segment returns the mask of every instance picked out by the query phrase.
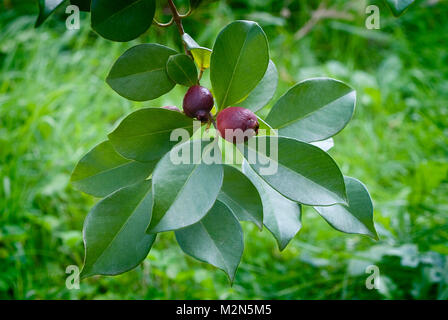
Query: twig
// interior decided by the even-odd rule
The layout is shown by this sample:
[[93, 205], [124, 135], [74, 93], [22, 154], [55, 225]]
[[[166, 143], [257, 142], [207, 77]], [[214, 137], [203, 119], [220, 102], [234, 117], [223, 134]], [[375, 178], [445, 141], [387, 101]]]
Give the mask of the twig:
[[181, 36], [186, 33], [185, 32], [182, 24], [182, 20], [173, 1], [174, 0], [168, 0], [168, 2], [170, 9], [172, 13], [174, 22], [175, 22]]
[[[173, 1], [174, 0], [168, 0], [168, 3], [173, 16], [174, 23], [175, 23], [181, 36], [182, 37], [185, 33], [182, 22], [182, 17], [180, 16], [178, 11]], [[182, 41], [184, 46], [185, 53], [190, 56], [191, 56], [191, 54], [188, 49], [187, 46], [184, 41]]]
[[321, 3], [317, 10], [313, 11], [311, 19], [297, 31], [294, 37], [297, 40], [301, 39], [307, 35], [315, 26], [318, 23], [322, 20], [327, 19], [332, 19], [349, 20], [347, 21], [353, 20], [353, 16], [349, 13], [342, 11], [331, 9], [326, 8], [324, 3]]
[[163, 28], [171, 26], [174, 22], [174, 20], [172, 17], [171, 20], [167, 23], [162, 23], [158, 21], [154, 18], [153, 21], [153, 23], [159, 27], [162, 27]]
[[212, 123], [215, 129], [218, 130], [217, 127], [216, 121], [215, 120], [211, 112], [209, 114], [209, 119]]

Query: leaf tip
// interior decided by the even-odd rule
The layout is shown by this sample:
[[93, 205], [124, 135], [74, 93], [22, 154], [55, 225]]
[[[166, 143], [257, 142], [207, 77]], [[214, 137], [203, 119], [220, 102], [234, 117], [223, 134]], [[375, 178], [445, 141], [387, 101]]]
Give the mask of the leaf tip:
[[368, 235], [369, 237], [375, 241], [379, 241], [380, 239], [378, 234], [375, 228], [372, 228], [374, 229], [370, 231]]
[[286, 248], [288, 244], [286, 244], [278, 243], [278, 248], [280, 252], [283, 252]]
[[233, 271], [233, 273], [228, 272], [230, 271], [225, 270], [224, 271], [226, 274], [228, 278], [230, 287], [233, 287], [234, 282], [236, 273], [236, 270]]

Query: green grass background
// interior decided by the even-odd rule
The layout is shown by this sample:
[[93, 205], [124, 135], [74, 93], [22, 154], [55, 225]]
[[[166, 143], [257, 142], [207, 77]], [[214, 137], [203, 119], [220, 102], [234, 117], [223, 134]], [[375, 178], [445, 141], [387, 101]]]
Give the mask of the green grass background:
[[[64, 11], [59, 12], [37, 30], [32, 27], [38, 11], [33, 0], [1, 0], [0, 5], [0, 299], [359, 299], [448, 299], [448, 46], [447, 1], [417, 1], [401, 18], [395, 18], [382, 1], [326, 1], [337, 9], [351, 13], [354, 19], [347, 21], [330, 19], [321, 22], [304, 38], [297, 40], [293, 36], [309, 17], [320, 1], [274, 0], [220, 1], [205, 6], [185, 21], [185, 28], [202, 45], [211, 47], [219, 31], [228, 23], [236, 19], [254, 19], [264, 27], [270, 41], [272, 58], [281, 72], [277, 98], [296, 82], [315, 76], [330, 76], [347, 82], [358, 90], [358, 102], [354, 118], [345, 130], [335, 137], [335, 148], [330, 152], [340, 165], [344, 174], [359, 178], [367, 185], [374, 201], [376, 226], [382, 239], [376, 242], [362, 236], [342, 234], [334, 230], [311, 209], [304, 212], [303, 229], [281, 254], [268, 230], [260, 232], [253, 226], [245, 223], [245, 252], [233, 286], [229, 284], [223, 272], [183, 255], [171, 233], [161, 235], [143, 264], [133, 271], [117, 277], [95, 277], [82, 281], [80, 290], [67, 290], [65, 269], [69, 265], [83, 265], [82, 223], [90, 208], [97, 200], [73, 189], [68, 180], [76, 162], [92, 147], [105, 139], [106, 135], [123, 116], [143, 106], [180, 105], [185, 89], [179, 87], [164, 97], [151, 102], [133, 103], [121, 98], [108, 87], [104, 80], [113, 62], [130, 46], [144, 42], [159, 42], [182, 50], [175, 28], [163, 29], [153, 28], [139, 39], [130, 43], [113, 43], [100, 38], [90, 30], [88, 13], [81, 16], [81, 30], [66, 31]], [[381, 15], [381, 30], [368, 30], [364, 27], [367, 4], [378, 4]], [[382, 284], [380, 290], [366, 290], [366, 266], [373, 264], [379, 266]], [[169, 19], [163, 12], [158, 12], [161, 20]]]

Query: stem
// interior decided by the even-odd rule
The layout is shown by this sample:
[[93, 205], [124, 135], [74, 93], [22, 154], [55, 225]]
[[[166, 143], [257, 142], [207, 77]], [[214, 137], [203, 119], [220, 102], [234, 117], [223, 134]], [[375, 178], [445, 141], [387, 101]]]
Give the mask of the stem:
[[[182, 37], [185, 33], [182, 22], [182, 17], [180, 16], [178, 11], [173, 1], [174, 0], [168, 0], [168, 4], [172, 13], [174, 22], [176, 25], [181, 36]], [[185, 52], [187, 55], [191, 56], [191, 54], [188, 49], [185, 43], [185, 42], [182, 41], [184, 46]]]
[[209, 119], [212, 123], [215, 129], [218, 130], [217, 127], [216, 121], [215, 120], [211, 112], [209, 114]]
[[176, 7], [173, 1], [174, 0], [168, 0], [168, 3], [171, 11], [173, 15], [174, 22], [175, 22], [178, 28], [179, 32], [181, 36], [185, 33], [182, 23], [181, 17], [180, 17]]
[[349, 20], [347, 21], [353, 20], [353, 16], [349, 13], [344, 11], [338, 11], [334, 9], [330, 9], [326, 7], [326, 2], [324, 1], [318, 6], [317, 10], [313, 11], [312, 15], [309, 21], [307, 22], [295, 33], [294, 38], [297, 40], [299, 40], [306, 36], [321, 20], [328, 19], [332, 19]]
[[198, 84], [202, 78], [204, 71], [205, 70], [201, 69], [199, 75], [198, 80]]

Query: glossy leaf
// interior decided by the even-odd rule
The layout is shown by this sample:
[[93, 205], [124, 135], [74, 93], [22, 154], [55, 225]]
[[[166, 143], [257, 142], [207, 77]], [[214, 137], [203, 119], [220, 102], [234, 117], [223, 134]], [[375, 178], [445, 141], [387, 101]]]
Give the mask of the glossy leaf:
[[339, 132], [345, 127], [352, 117], [354, 111], [356, 100], [356, 93], [353, 89], [342, 82], [333, 79], [325, 78], [316, 78], [303, 81], [292, 88], [278, 100], [267, 117], [266, 120], [270, 125], [279, 130], [279, 135], [296, 139], [307, 142], [311, 142], [323, 140], [333, 136]]
[[415, 0], [386, 0], [386, 2], [395, 16], [399, 16], [405, 12], [407, 8], [415, 2]]
[[83, 278], [95, 275], [116, 275], [132, 269], [142, 262], [147, 255], [155, 239], [155, 235], [149, 235], [144, 232], [151, 218], [152, 195], [151, 190], [151, 181], [145, 181], [140, 183], [121, 189], [99, 202], [88, 215], [84, 223], [83, 235], [86, 252], [84, 267], [81, 274]]
[[314, 207], [319, 214], [334, 228], [345, 233], [358, 234], [364, 234], [378, 241], [378, 236], [373, 223], [373, 208], [372, 201], [366, 187], [358, 180], [350, 177], [345, 177], [345, 184], [347, 189], [348, 205], [339, 205], [341, 204], [325, 207]]
[[241, 259], [244, 248], [243, 234], [241, 226], [230, 210], [221, 201], [216, 201], [213, 207], [205, 217], [199, 222], [189, 227], [176, 231], [175, 233], [177, 241], [184, 252], [189, 255], [201, 261], [209, 263], [227, 273], [232, 282]]
[[70, 2], [73, 6], [74, 5], [78, 6], [81, 11], [89, 12], [91, 7], [91, 0], [70, 0]]
[[203, 47], [201, 47], [189, 34], [185, 33], [182, 37], [183, 40], [192, 54], [195, 62], [200, 70], [204, 71], [210, 67], [210, 62], [212, 51], [213, 50]]
[[117, 152], [121, 154], [125, 158], [143, 162], [149, 162], [159, 159], [175, 145], [178, 141], [170, 141], [171, 132], [175, 129], [185, 129], [191, 136], [193, 128], [193, 121], [180, 112], [173, 111], [160, 108], [143, 108], [128, 115], [113, 132], [109, 134], [109, 139]]
[[240, 101], [244, 98], [256, 87], [263, 77], [268, 67], [269, 61], [268, 41], [265, 34], [261, 28], [257, 23], [249, 21], [237, 21], [230, 24], [221, 31], [216, 40], [211, 57], [211, 73], [210, 77], [217, 104], [221, 110]]
[[65, 0], [40, 0], [38, 1], [39, 9], [39, 14], [36, 22], [35, 25], [36, 28], [43, 24], [48, 17], [61, 5], [62, 5]]
[[196, 85], [198, 82], [198, 74], [197, 69], [193, 61], [190, 57], [185, 54], [177, 54], [169, 57], [167, 64], [167, 72], [169, 76], [175, 83], [190, 87]]
[[144, 180], [149, 177], [156, 164], [156, 161], [144, 163], [126, 159], [117, 153], [110, 142], [106, 141], [96, 146], [90, 151], [80, 160], [71, 176], [71, 181], [76, 188], [88, 194], [98, 197], [104, 197], [123, 187], [131, 185]]
[[267, 135], [278, 136], [278, 132], [274, 129], [264, 120], [261, 117], [257, 116], [257, 121], [258, 119], [259, 125], [258, 136], [263, 136]]
[[280, 193], [291, 200], [308, 205], [330, 205], [338, 203], [346, 204], [346, 195], [343, 177], [335, 161], [326, 153], [317, 147], [297, 140], [283, 137], [264, 136], [252, 138], [248, 144], [238, 146], [253, 169], [272, 187]]
[[148, 30], [152, 24], [156, 7], [156, 0], [92, 0], [91, 8], [92, 16], [91, 14], [92, 28], [103, 37], [109, 40], [123, 42], [130, 41], [138, 37]]
[[254, 113], [260, 110], [270, 102], [274, 95], [276, 91], [278, 83], [278, 72], [276, 67], [272, 60], [269, 63], [268, 68], [263, 78], [254, 90], [250, 93], [248, 97], [241, 102], [236, 105], [242, 107], [252, 110]]
[[[148, 231], [150, 233], [154, 233], [179, 229], [193, 224], [201, 220], [207, 213], [213, 205], [221, 188], [223, 180], [223, 170], [221, 164], [207, 164], [200, 158], [213, 144], [198, 140], [187, 142], [176, 147], [164, 156], [157, 165], [153, 175], [153, 194], [154, 198], [153, 215]], [[184, 163], [178, 163], [172, 160], [178, 156], [185, 157]]]
[[107, 83], [120, 95], [130, 100], [139, 101], [145, 101], [155, 99], [168, 92], [174, 88], [175, 84], [169, 77], [166, 70], [166, 65], [169, 57], [176, 54], [176, 51], [164, 46], [157, 44], [142, 44], [133, 47], [125, 52], [115, 63], [110, 72], [107, 78]]
[[222, 187], [218, 197], [218, 199], [228, 207], [240, 221], [249, 221], [254, 222], [261, 230], [263, 225], [263, 207], [260, 196], [257, 190], [250, 180], [239, 170], [231, 166], [225, 165], [224, 167], [224, 178]]
[[267, 229], [272, 233], [276, 240], [281, 251], [285, 249], [288, 244], [300, 230], [302, 226], [301, 219], [301, 206], [297, 203], [290, 200], [283, 196], [270, 186], [248, 165], [247, 161], [244, 161], [242, 166], [244, 174], [249, 178], [256, 187], [261, 196], [263, 207], [263, 222]]

